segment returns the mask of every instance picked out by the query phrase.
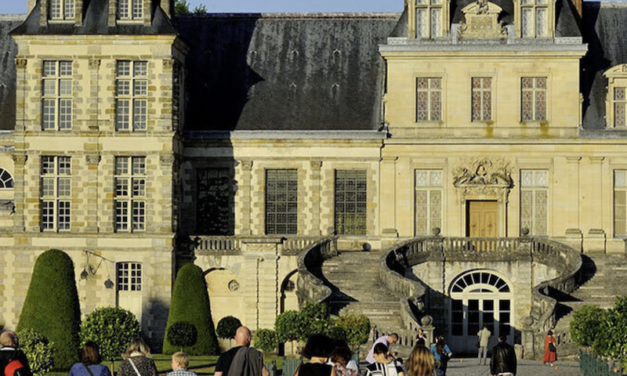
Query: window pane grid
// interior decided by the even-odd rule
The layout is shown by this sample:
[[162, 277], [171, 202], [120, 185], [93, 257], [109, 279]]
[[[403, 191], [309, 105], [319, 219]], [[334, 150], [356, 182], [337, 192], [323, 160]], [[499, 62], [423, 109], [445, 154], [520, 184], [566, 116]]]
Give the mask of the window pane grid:
[[626, 94], [626, 87], [615, 87], [613, 91], [613, 95], [612, 97], [613, 101], [614, 123], [614, 127], [626, 127], [626, 105], [627, 101]]
[[472, 121], [487, 121], [492, 120], [492, 78], [472, 78]]
[[145, 157], [116, 157], [115, 164], [115, 177], [114, 181], [115, 191], [115, 228], [117, 232], [144, 231], [146, 228], [146, 165]]
[[266, 170], [266, 234], [297, 234], [298, 226], [298, 181], [297, 170]]
[[41, 215], [41, 226], [42, 231], [70, 231], [71, 215], [71, 157], [42, 156], [41, 165], [41, 176], [40, 180], [41, 184], [40, 193]]
[[416, 14], [416, 37], [419, 39], [425, 39], [443, 37], [443, 9], [441, 0], [433, 0], [431, 1], [417, 1]]
[[116, 129], [119, 131], [143, 131], [147, 129], [147, 107], [148, 85], [147, 62], [143, 61], [117, 61], [116, 96]]
[[430, 235], [435, 227], [441, 228], [442, 224], [442, 199], [443, 195], [442, 180], [442, 171], [432, 170], [416, 170], [416, 180], [415, 184], [416, 188], [415, 207], [415, 235]]
[[525, 228], [529, 229], [531, 235], [548, 235], [548, 171], [544, 170], [521, 170], [520, 186], [521, 184], [520, 226], [521, 230]]
[[118, 291], [142, 291], [142, 268], [140, 263], [117, 263], [117, 287]]
[[72, 76], [72, 61], [44, 61], [43, 68], [42, 93], [43, 91], [42, 104], [42, 130], [69, 130], [72, 126], [72, 116], [73, 98], [72, 87], [73, 83]]
[[75, 0], [50, 0], [49, 7], [50, 10], [49, 15], [50, 20], [72, 20], [75, 15]]
[[442, 87], [441, 78], [417, 78], [417, 122], [426, 121], [437, 121], [441, 120], [442, 104]]
[[547, 119], [547, 78], [543, 77], [525, 77], [521, 79], [522, 93], [522, 101], [521, 105], [522, 121], [543, 121]]
[[197, 183], [198, 187], [197, 202], [197, 230], [199, 234], [208, 235], [230, 235], [230, 221], [232, 212], [231, 197], [232, 178], [230, 170], [225, 168], [214, 168], [210, 169], [199, 169], [197, 172]]
[[339, 235], [365, 235], [367, 230], [367, 172], [364, 170], [336, 170], [335, 179], [335, 227]]

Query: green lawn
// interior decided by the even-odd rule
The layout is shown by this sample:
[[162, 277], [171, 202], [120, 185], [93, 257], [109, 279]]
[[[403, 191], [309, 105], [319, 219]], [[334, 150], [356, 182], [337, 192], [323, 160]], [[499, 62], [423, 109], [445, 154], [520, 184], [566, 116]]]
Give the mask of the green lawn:
[[[206, 376], [213, 375], [216, 362], [217, 362], [218, 356], [191, 356], [189, 369], [195, 372], [200, 376]], [[153, 354], [153, 358], [155, 362], [158, 371], [160, 375], [164, 375], [168, 372], [172, 371], [171, 366], [171, 358], [169, 355]], [[264, 362], [268, 364], [275, 360], [277, 365], [277, 369], [281, 369], [283, 358], [272, 354], [264, 357]], [[51, 372], [45, 376], [67, 376], [68, 372]], [[121, 359], [115, 361], [115, 371], [117, 372]], [[110, 362], [102, 362], [107, 366], [111, 367]]]

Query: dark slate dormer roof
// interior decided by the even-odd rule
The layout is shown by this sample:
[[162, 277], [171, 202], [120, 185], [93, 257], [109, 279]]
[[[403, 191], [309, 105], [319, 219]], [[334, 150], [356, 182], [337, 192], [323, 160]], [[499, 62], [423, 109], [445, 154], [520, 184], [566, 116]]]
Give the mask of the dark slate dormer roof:
[[157, 3], [153, 0], [151, 20], [152, 19], [151, 25], [147, 26], [134, 24], [121, 24], [112, 27], [108, 25], [109, 0], [92, 0], [85, 2], [87, 8], [83, 10], [83, 22], [81, 26], [75, 26], [74, 24], [60, 23], [50, 23], [44, 26], [40, 26], [41, 10], [41, 6], [39, 1], [27, 18], [25, 22], [14, 30], [11, 34], [14, 35], [176, 35], [177, 32], [169, 18]]
[[15, 128], [16, 114], [16, 72], [14, 60], [17, 54], [17, 46], [10, 36], [10, 31], [24, 21], [24, 16], [0, 16], [0, 112], [0, 130], [12, 130]]
[[582, 62], [582, 91], [584, 98], [583, 112], [584, 110], [583, 127], [588, 130], [604, 129], [606, 125], [605, 114], [605, 102], [607, 95], [607, 80], [603, 75], [605, 71], [614, 66], [627, 63], [627, 42], [625, 38], [627, 34], [627, 5], [620, 2], [584, 2], [584, 42], [589, 43], [589, 52]]
[[400, 14], [287, 14], [279, 15], [242, 14], [234, 15], [185, 16], [177, 18], [177, 25], [183, 38], [191, 48], [187, 60], [187, 78], [186, 82], [187, 104], [186, 130], [376, 130], [381, 127], [382, 117], [381, 111], [385, 74], [384, 62], [378, 51], [378, 44], [385, 42], [397, 23]]

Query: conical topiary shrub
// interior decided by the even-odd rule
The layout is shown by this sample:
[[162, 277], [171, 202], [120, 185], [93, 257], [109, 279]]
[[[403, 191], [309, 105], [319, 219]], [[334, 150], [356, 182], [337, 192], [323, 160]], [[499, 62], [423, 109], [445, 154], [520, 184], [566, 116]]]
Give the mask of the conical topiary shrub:
[[174, 287], [163, 346], [163, 354], [171, 354], [181, 349], [168, 341], [168, 331], [171, 326], [178, 322], [186, 322], [194, 325], [197, 330], [197, 340], [195, 345], [185, 348], [186, 353], [190, 355], [215, 355], [219, 354], [219, 347], [211, 314], [209, 298], [206, 284], [202, 270], [198, 266], [191, 264], [187, 264], [181, 268], [177, 275]]
[[55, 370], [67, 370], [78, 360], [80, 317], [80, 307], [76, 284], [73, 262], [69, 256], [62, 251], [54, 249], [45, 252], [38, 257], [35, 264], [29, 287], [17, 328], [18, 331], [32, 329], [40, 335], [46, 338], [54, 344], [53, 361]]

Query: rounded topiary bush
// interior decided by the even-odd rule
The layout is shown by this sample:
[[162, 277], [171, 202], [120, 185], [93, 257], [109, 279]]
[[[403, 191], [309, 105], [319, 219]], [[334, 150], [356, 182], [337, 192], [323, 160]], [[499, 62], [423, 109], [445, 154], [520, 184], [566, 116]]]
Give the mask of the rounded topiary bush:
[[254, 347], [261, 350], [265, 352], [275, 352], [278, 346], [278, 341], [276, 333], [274, 330], [266, 329], [258, 329], [254, 336]]
[[242, 325], [241, 321], [237, 318], [232, 316], [226, 316], [219, 321], [217, 325], [216, 332], [218, 338], [225, 339], [234, 339], [237, 329]]
[[46, 338], [40, 335], [32, 329], [27, 329], [16, 333], [18, 334], [20, 349], [24, 352], [26, 356], [33, 375], [38, 376], [44, 375], [50, 372], [53, 367], [53, 343], [49, 342]]
[[597, 336], [601, 331], [606, 311], [598, 306], [584, 305], [574, 313], [571, 321], [569, 325], [570, 333], [572, 339], [578, 346], [592, 346]]
[[107, 307], [103, 308], [98, 308], [88, 315], [81, 326], [80, 337], [83, 344], [88, 341], [92, 341], [98, 344], [100, 354], [104, 360], [112, 362], [112, 370], [114, 360], [119, 358], [121, 354], [125, 351], [131, 340], [140, 336], [141, 330], [141, 326], [133, 313], [124, 309], [117, 307]]
[[31, 280], [19, 321], [17, 331], [31, 329], [54, 344], [53, 361], [55, 370], [68, 370], [78, 359], [80, 317], [80, 307], [75, 278], [74, 265], [70, 257], [62, 251], [53, 249], [45, 252], [38, 257], [35, 263]]
[[355, 348], [367, 342], [369, 337], [371, 326], [369, 318], [363, 315], [344, 315], [339, 317], [334, 321], [334, 325], [340, 327], [345, 334], [345, 339], [349, 345]]
[[163, 345], [163, 354], [171, 354], [181, 349], [174, 345], [168, 340], [168, 331], [173, 324], [183, 321], [192, 324], [196, 327], [198, 339], [195, 345], [186, 348], [186, 352], [190, 355], [215, 355], [219, 354], [219, 347], [211, 315], [210, 305], [207, 287], [203, 272], [198, 266], [191, 264], [187, 264], [181, 268], [177, 275], [173, 292], [166, 329], [166, 334]]
[[297, 311], [289, 310], [291, 311], [286, 311], [277, 316], [275, 323], [275, 328], [278, 340], [282, 343], [299, 340], [301, 338], [306, 337], [307, 329], [307, 320]]
[[185, 347], [193, 346], [197, 340], [197, 332], [196, 328], [193, 324], [185, 322], [177, 322], [170, 327], [168, 331], [168, 340], [171, 344], [175, 346], [180, 347], [180, 351], [183, 351]]

